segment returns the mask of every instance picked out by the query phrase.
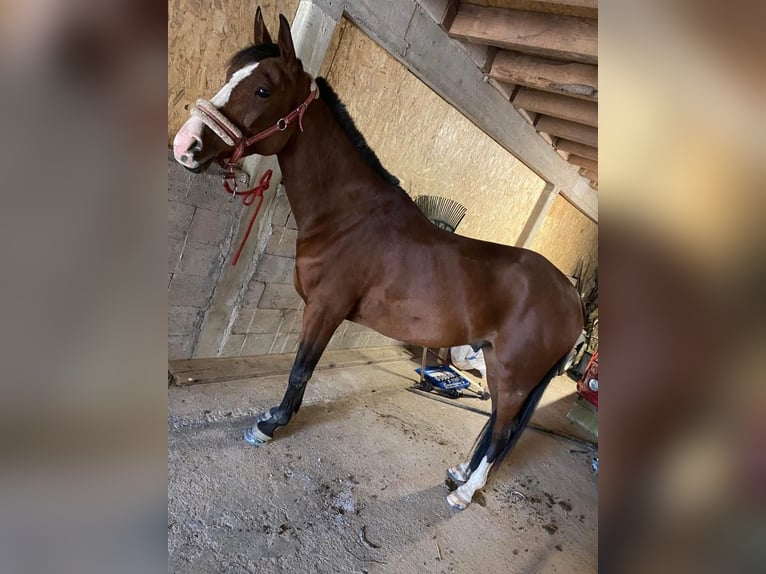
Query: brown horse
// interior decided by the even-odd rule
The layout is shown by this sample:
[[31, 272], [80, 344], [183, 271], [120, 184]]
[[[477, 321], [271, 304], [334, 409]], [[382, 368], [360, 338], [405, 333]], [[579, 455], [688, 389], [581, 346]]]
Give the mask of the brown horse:
[[299, 346], [282, 404], [260, 415], [244, 436], [251, 444], [265, 444], [299, 409], [307, 382], [334, 331], [346, 319], [372, 328], [389, 337], [426, 347], [448, 347], [471, 342], [484, 344], [488, 386], [492, 400], [492, 415], [477, 441], [470, 459], [447, 471], [460, 486], [446, 498], [452, 506], [462, 510], [485, 483], [490, 469], [496, 466], [517, 441], [550, 379], [556, 375], [584, 326], [580, 298], [566, 277], [542, 256], [532, 251], [457, 236], [432, 225], [369, 149], [334, 92], [322, 78], [311, 78], [295, 54], [288, 22], [281, 15], [278, 42], [273, 44], [258, 8], [255, 20], [255, 45], [238, 52], [231, 61], [225, 86], [208, 102], [201, 99], [173, 142], [176, 160], [194, 171], [213, 159], [232, 155], [230, 162], [248, 154], [277, 155], [287, 196], [299, 228], [296, 253], [295, 288], [305, 302]]

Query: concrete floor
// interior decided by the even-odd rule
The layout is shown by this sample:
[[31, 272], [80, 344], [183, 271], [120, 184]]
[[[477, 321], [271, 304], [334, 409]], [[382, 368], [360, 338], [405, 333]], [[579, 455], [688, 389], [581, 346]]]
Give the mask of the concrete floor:
[[[464, 512], [453, 511], [446, 503], [445, 468], [465, 459], [487, 417], [407, 392], [416, 377], [414, 361], [319, 371], [310, 382], [301, 411], [269, 446], [254, 448], [242, 441], [242, 433], [259, 411], [279, 403], [287, 381], [283, 376], [169, 389], [168, 547], [170, 572], [367, 573], [588, 573], [597, 571], [597, 482], [589, 464], [594, 454], [585, 446], [528, 429], [484, 490]], [[574, 398], [574, 382], [561, 376], [552, 382], [532, 422], [562, 432], [577, 432], [565, 415]], [[461, 398], [462, 403], [487, 409], [490, 403]]]

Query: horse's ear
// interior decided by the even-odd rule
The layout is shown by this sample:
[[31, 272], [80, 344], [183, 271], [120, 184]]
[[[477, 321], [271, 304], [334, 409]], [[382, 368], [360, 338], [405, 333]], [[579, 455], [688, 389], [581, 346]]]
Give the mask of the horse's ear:
[[284, 15], [280, 14], [279, 19], [280, 23], [278, 43], [282, 58], [286, 61], [289, 66], [294, 66], [297, 64], [297, 60], [294, 47], [289, 24]]
[[254, 44], [258, 45], [262, 44], [273, 43], [265, 24], [260, 6], [258, 6], [256, 12], [254, 24]]

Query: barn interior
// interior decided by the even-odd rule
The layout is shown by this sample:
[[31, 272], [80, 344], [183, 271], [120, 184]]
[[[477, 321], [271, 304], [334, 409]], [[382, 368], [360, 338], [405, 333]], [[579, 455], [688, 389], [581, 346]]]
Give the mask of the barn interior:
[[[255, 180], [267, 169], [276, 170], [248, 241], [243, 241], [253, 209], [225, 196], [217, 169], [189, 174], [168, 155], [168, 314], [169, 402], [168, 546], [171, 572], [469, 572], [597, 572], [597, 413], [589, 374], [598, 350], [598, 69], [596, 0], [393, 0], [312, 0], [204, 2], [171, 0], [168, 24], [168, 142], [189, 116], [189, 106], [199, 97], [211, 97], [224, 82], [226, 59], [252, 41], [253, 16], [260, 5], [269, 30], [276, 31], [280, 12], [291, 22], [294, 41], [306, 71], [326, 78], [383, 164], [411, 196], [442, 196], [466, 208], [456, 234], [539, 251], [566, 275], [590, 303], [586, 339], [568, 373], [553, 379], [520, 443], [485, 488], [479, 503], [458, 514], [446, 504], [445, 468], [463, 459], [486, 420], [490, 402], [423, 391], [418, 372], [422, 351], [348, 321], [337, 330], [309, 387], [300, 414], [274, 443], [255, 449], [242, 441], [242, 432], [259, 412], [279, 402], [298, 343], [303, 304], [293, 285], [297, 228], [273, 157], [248, 157], [240, 177]], [[449, 361], [447, 349], [433, 349], [428, 364]], [[476, 386], [484, 383], [476, 371], [460, 372]], [[232, 254], [242, 244], [240, 263], [231, 265]]]

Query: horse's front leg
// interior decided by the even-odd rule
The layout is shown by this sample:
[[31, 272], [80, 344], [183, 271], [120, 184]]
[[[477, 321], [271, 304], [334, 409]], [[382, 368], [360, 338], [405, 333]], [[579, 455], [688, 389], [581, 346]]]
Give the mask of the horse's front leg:
[[336, 313], [331, 313], [325, 308], [317, 309], [316, 306], [307, 305], [304, 311], [301, 336], [298, 351], [291, 370], [287, 389], [280, 405], [260, 414], [253, 426], [245, 431], [244, 436], [245, 441], [253, 445], [262, 445], [272, 440], [275, 430], [288, 424], [294, 414], [299, 410], [307, 383], [311, 377], [314, 369], [333, 334], [344, 318]]

